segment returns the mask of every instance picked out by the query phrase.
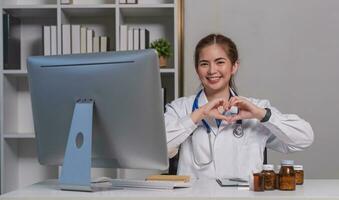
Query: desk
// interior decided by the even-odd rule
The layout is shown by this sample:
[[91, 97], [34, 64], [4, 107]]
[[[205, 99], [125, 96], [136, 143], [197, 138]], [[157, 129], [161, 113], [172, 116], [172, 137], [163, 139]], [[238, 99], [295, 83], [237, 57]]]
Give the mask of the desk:
[[34, 184], [28, 187], [16, 191], [10, 192], [0, 196], [1, 200], [27, 199], [29, 200], [44, 199], [48, 200], [49, 199], [73, 199], [77, 200], [84, 199], [88, 200], [89, 199], [178, 199], [176, 200], [185, 199], [215, 199], [219, 198], [226, 199], [294, 199], [339, 199], [339, 180], [305, 180], [304, 186], [297, 186], [297, 191], [281, 191], [277, 190], [273, 191], [257, 192], [246, 190], [239, 190], [236, 188], [232, 188], [220, 187], [215, 180], [196, 180], [191, 188], [185, 188], [170, 190], [130, 189], [113, 189], [104, 191], [90, 192], [82, 192], [62, 191], [58, 189], [57, 180], [49, 180], [40, 183]]

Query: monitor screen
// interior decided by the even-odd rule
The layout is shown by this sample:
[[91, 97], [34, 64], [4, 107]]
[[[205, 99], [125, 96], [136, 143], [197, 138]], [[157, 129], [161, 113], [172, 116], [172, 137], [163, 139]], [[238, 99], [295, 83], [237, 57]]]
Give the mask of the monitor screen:
[[92, 145], [92, 166], [96, 167], [150, 169], [166, 169], [168, 165], [166, 138], [162, 106], [160, 74], [157, 55], [154, 50], [142, 50], [138, 51], [129, 51], [53, 56], [34, 56], [28, 58], [28, 75], [37, 144], [39, 163], [46, 165], [62, 165], [76, 101], [80, 99], [90, 99], [94, 101], [93, 112]]

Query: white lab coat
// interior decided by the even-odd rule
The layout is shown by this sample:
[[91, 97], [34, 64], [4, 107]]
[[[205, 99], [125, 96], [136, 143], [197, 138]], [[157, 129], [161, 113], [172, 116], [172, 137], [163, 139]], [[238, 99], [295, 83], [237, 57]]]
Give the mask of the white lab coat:
[[[212, 163], [204, 166], [198, 165], [194, 162], [192, 147], [197, 161], [201, 163], [211, 161], [208, 135], [205, 127], [200, 121], [197, 125], [191, 120], [190, 116], [195, 95], [192, 96], [180, 98], [172, 102], [166, 106], [165, 121], [169, 157], [174, 156], [180, 146], [180, 151], [178, 169], [177, 173], [180, 175], [189, 175], [195, 178], [226, 178], [237, 177], [247, 179], [252, 171], [256, 171], [261, 170], [263, 159], [263, 153], [265, 146], [274, 150], [285, 153], [303, 150], [312, 144], [314, 138], [312, 129], [309, 123], [293, 114], [282, 114], [275, 108], [270, 105], [269, 101], [250, 98], [247, 99], [258, 106], [263, 108], [267, 107], [271, 109], [272, 114], [268, 122], [261, 123], [256, 119], [249, 119], [243, 120], [244, 136], [240, 138], [234, 137], [233, 132], [235, 124], [229, 124], [223, 120], [219, 128], [218, 128], [214, 119], [206, 119], [211, 128], [212, 153], [214, 158]], [[199, 98], [199, 107], [207, 103], [207, 99], [203, 91]]]

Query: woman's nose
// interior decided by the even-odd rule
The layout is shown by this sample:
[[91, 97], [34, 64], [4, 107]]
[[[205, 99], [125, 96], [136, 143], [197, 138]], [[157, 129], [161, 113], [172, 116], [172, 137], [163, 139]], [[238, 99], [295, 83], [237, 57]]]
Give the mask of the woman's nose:
[[216, 66], [213, 62], [209, 67], [208, 72], [208, 74], [212, 74], [216, 73], [217, 69], [216, 71]]

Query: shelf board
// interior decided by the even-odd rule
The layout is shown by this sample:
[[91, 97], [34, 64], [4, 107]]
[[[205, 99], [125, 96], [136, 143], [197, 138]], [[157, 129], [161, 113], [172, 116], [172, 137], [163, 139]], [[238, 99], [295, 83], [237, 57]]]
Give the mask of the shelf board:
[[70, 8], [74, 9], [79, 8], [116, 8], [116, 5], [114, 4], [71, 4], [69, 5], [61, 5], [62, 10], [63, 9], [66, 8]]
[[18, 7], [14, 6], [16, 7], [8, 8], [4, 8], [5, 11], [13, 16], [20, 18], [24, 18], [31, 17], [39, 18], [44, 17], [44, 18], [49, 17], [55, 17], [56, 19], [57, 13], [57, 8], [56, 6], [50, 7], [44, 7], [45, 9], [38, 8], [33, 6], [21, 7], [23, 6]]
[[171, 4], [170, 3], [166, 4], [119, 4], [118, 7], [121, 8], [174, 8], [175, 6], [175, 4]]
[[35, 138], [35, 134], [33, 133], [6, 133], [2, 136], [6, 139], [33, 139]]
[[127, 17], [155, 17], [159, 16], [166, 17], [173, 17], [174, 13], [173, 11], [174, 7], [155, 7], [149, 6], [145, 7], [135, 6], [127, 6], [125, 7], [120, 7], [120, 10], [122, 14], [122, 16]]
[[162, 73], [175, 73], [175, 69], [173, 68], [161, 68], [160, 71]]
[[51, 9], [55, 8], [55, 10], [58, 6], [54, 4], [35, 4], [37, 5], [33, 4], [24, 4], [20, 5], [3, 5], [2, 8], [5, 9]]
[[62, 8], [62, 12], [68, 16], [75, 17], [96, 17], [101, 16], [99, 17], [108, 16], [114, 17], [115, 15], [115, 8], [113, 7], [86, 7], [88, 6], [80, 7], [74, 7], [70, 6], [72, 7], [64, 7]]
[[15, 76], [27, 76], [27, 70], [4, 70], [2, 71], [4, 75]]

